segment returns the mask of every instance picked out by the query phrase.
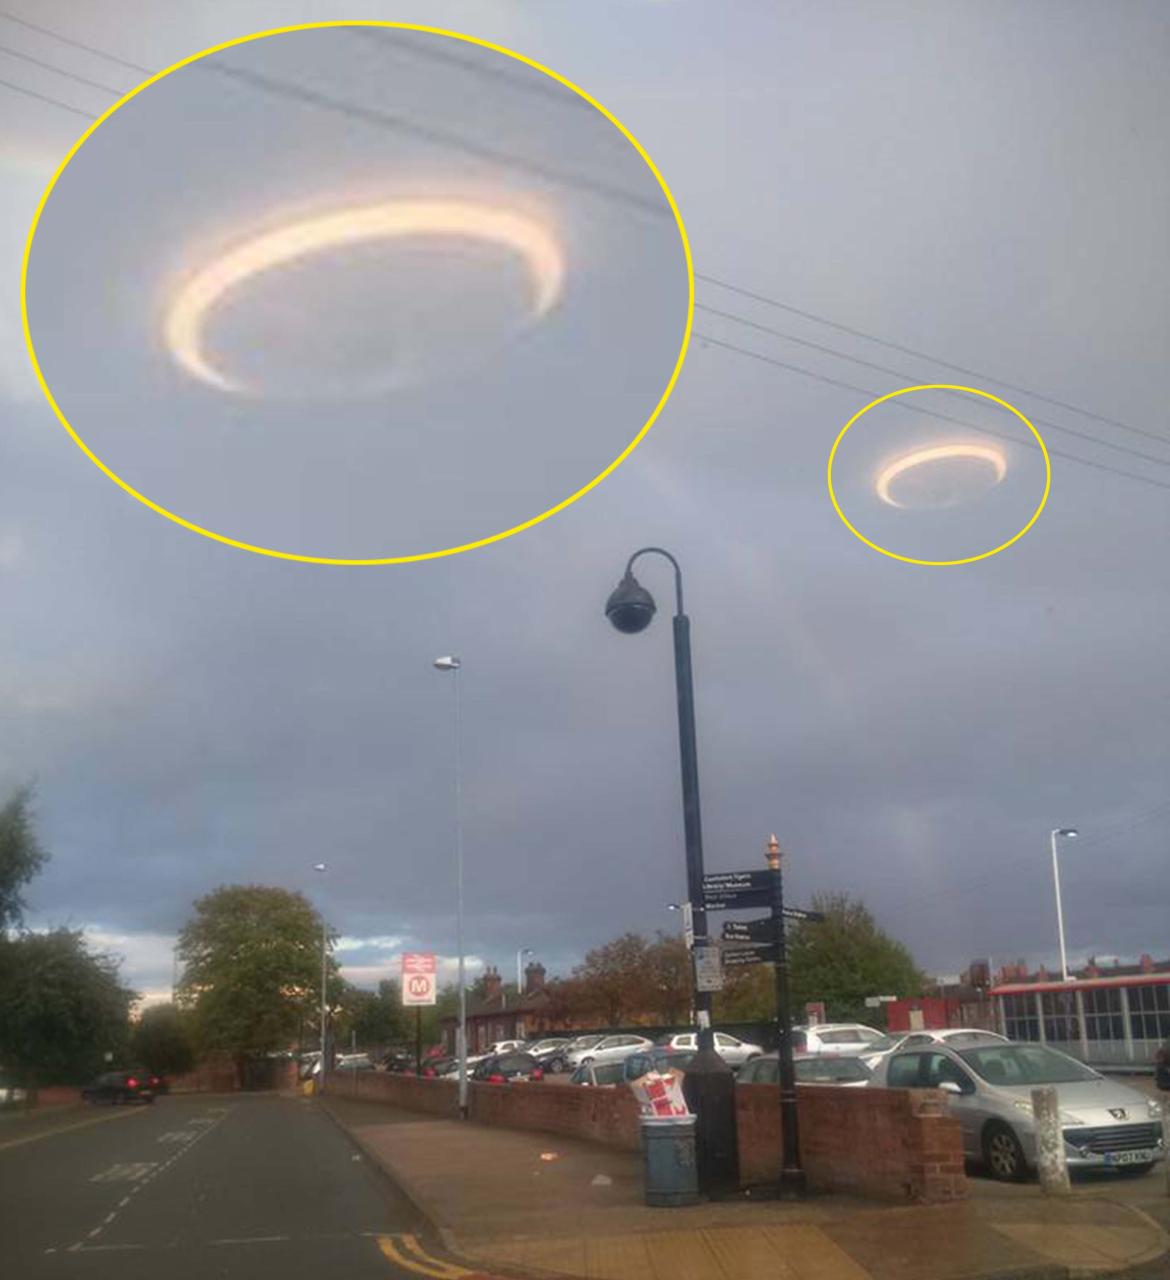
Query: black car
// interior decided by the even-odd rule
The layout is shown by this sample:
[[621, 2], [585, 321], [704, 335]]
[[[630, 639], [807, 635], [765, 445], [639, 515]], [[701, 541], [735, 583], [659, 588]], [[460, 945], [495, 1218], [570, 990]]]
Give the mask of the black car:
[[573, 1042], [568, 1038], [548, 1038], [531, 1042], [525, 1046], [524, 1051], [533, 1054], [541, 1064], [546, 1073], [555, 1074], [565, 1070], [568, 1047]]
[[104, 1103], [113, 1105], [126, 1104], [133, 1102], [153, 1103], [155, 1092], [151, 1087], [149, 1073], [129, 1071], [104, 1073], [81, 1091], [81, 1100], [99, 1104]]
[[1158, 1088], [1164, 1090], [1170, 1090], [1170, 1041], [1166, 1041], [1157, 1051], [1154, 1059], [1155, 1073], [1155, 1083]]
[[543, 1079], [544, 1070], [537, 1058], [530, 1053], [519, 1051], [510, 1051], [500, 1054], [490, 1055], [477, 1063], [471, 1075], [472, 1080], [495, 1084], [513, 1082], [538, 1081]]

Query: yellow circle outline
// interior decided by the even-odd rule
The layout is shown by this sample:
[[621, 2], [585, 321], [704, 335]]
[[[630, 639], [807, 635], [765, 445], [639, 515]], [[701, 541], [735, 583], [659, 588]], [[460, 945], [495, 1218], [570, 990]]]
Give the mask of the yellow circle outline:
[[[534, 526], [572, 505], [615, 471], [644, 438], [673, 393], [688, 350], [693, 325], [695, 282], [693, 261], [685, 224], [670, 188], [642, 145], [618, 118], [572, 81], [533, 59], [490, 41], [442, 28], [419, 24], [370, 20], [330, 20], [268, 29], [206, 48], [149, 77], [114, 103], [79, 137], [57, 169], [41, 197], [28, 234], [22, 260], [20, 294], [23, 333], [35, 377], [52, 410], [76, 444], [97, 468], [134, 498], [172, 522], [214, 541], [272, 558], [305, 563], [351, 566], [365, 566], [407, 563], [436, 559], [495, 543]], [[33, 241], [46, 204], [63, 172], [90, 136], [119, 109], [148, 87], [183, 67], [222, 50], [276, 35], [300, 31], [346, 27], [376, 27], [421, 32], [459, 40], [508, 56], [552, 78], [589, 103], [625, 137], [654, 176], [672, 212], [682, 245], [687, 275], [687, 312], [679, 353], [665, 389], [644, 425], [620, 454], [605, 469], [571, 495], [545, 511], [506, 530], [464, 544], [435, 551], [378, 558], [354, 558], [315, 556], [280, 551], [225, 536], [181, 517], [142, 494], [108, 467], [87, 445], [57, 405], [41, 370], [30, 330], [27, 299], [27, 276]]]
[[[1029, 419], [1013, 405], [994, 394], [974, 388], [953, 384], [921, 384], [893, 391], [874, 399], [851, 417], [838, 434], [829, 453], [827, 468], [828, 492], [836, 513], [851, 533], [870, 548], [890, 558], [907, 563], [933, 567], [946, 567], [974, 563], [991, 557], [1005, 550], [1021, 538], [1032, 528], [1046, 506], [1051, 486], [1051, 462], [1043, 437]], [[833, 484], [833, 465], [838, 448], [847, 432], [862, 416], [887, 401], [916, 391], [937, 390], [967, 393], [989, 400], [1013, 413], [1029, 430], [1036, 440], [1044, 459], [1046, 475], [1043, 493], [1035, 510], [1026, 524], [1011, 538], [990, 550], [976, 555], [954, 560], [926, 560], [899, 554], [881, 546], [860, 533], [845, 515], [838, 501]]]

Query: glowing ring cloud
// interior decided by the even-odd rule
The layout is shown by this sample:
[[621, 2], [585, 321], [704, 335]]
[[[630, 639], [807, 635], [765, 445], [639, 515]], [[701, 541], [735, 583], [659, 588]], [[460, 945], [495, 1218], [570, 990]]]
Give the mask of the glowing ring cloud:
[[323, 251], [375, 240], [420, 237], [448, 237], [482, 242], [508, 248], [524, 260], [533, 286], [532, 314], [539, 319], [555, 304], [562, 290], [565, 273], [564, 255], [560, 244], [543, 224], [530, 216], [502, 208], [464, 201], [411, 199], [347, 209], [303, 219], [252, 238], [198, 271], [179, 291], [165, 318], [165, 341], [174, 359], [191, 375], [222, 390], [236, 393], [246, 389], [220, 372], [205, 353], [204, 338], [207, 321], [216, 304], [259, 274]]
[[890, 488], [894, 481], [909, 471], [931, 463], [956, 459], [975, 460], [991, 464], [995, 472], [995, 484], [1000, 483], [1006, 475], [1007, 463], [1003, 452], [994, 446], [978, 444], [948, 444], [920, 449], [903, 456], [886, 465], [877, 476], [875, 488], [878, 496], [885, 504], [897, 507], [905, 507], [890, 494]]

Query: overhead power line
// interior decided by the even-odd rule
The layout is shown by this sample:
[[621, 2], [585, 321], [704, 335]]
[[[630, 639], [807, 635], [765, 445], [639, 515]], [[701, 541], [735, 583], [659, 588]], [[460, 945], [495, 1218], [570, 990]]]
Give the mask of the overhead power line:
[[504, 84], [518, 91], [531, 94], [572, 107], [594, 109], [587, 101], [576, 93], [553, 85], [543, 73], [534, 71], [531, 77], [524, 77], [504, 68], [477, 63], [440, 48], [438, 41], [425, 37], [410, 40], [405, 34], [383, 27], [364, 27], [354, 26], [353, 34], [417, 58], [439, 64], [446, 64], [486, 80]]
[[673, 217], [664, 199], [643, 197], [624, 188], [600, 181], [541, 161], [525, 158], [442, 129], [420, 124], [403, 116], [349, 102], [278, 78], [212, 61], [204, 63], [206, 69], [268, 93], [340, 114], [352, 119], [417, 137], [429, 143], [445, 146], [488, 161], [526, 172], [557, 185], [572, 187], [601, 195], [657, 217]]
[[[776, 329], [731, 312], [725, 311], [700, 302], [696, 304], [696, 309], [738, 324], [870, 369], [913, 382], [916, 375], [839, 351], [833, 347]], [[1033, 415], [1031, 421], [1102, 447], [1115, 450], [1158, 465], [1170, 466], [1170, 458], [1163, 458]], [[948, 391], [944, 394], [956, 397], [963, 396], [962, 392]]]
[[97, 115], [89, 111], [76, 107], [50, 95], [43, 94], [37, 91], [1, 78], [0, 85], [12, 91], [42, 102], [50, 104], [64, 110], [91, 120], [97, 119]]
[[825, 326], [952, 370], [1034, 398], [1051, 405], [1139, 435], [1166, 443], [1167, 437], [1045, 394], [1023, 385], [1010, 382], [953, 362], [912, 347], [889, 340], [769, 296], [705, 273], [696, 273], [696, 278], [767, 305], [786, 311]]
[[126, 90], [114, 87], [65, 69], [4, 44], [0, 44], [0, 52], [12, 58], [21, 60], [65, 78], [73, 80], [83, 85], [114, 95], [121, 96]]
[[[760, 362], [775, 366], [821, 382], [872, 398], [881, 393], [806, 368], [697, 331], [693, 335], [695, 339], [716, 347], [740, 354]], [[1023, 439], [943, 413], [907, 403], [901, 406], [910, 411], [920, 413], [1017, 444], [1039, 452], [1039, 445], [1033, 441]], [[1080, 457], [1049, 447], [1047, 451], [1051, 456], [1160, 488], [1170, 490], [1170, 483], [1140, 474], [1124, 471], [1104, 463]]]
[[5, 10], [0, 10], [0, 16], [8, 21], [48, 37], [52, 39], [129, 69], [147, 74], [154, 74], [153, 70], [65, 35], [60, 32], [43, 26]]

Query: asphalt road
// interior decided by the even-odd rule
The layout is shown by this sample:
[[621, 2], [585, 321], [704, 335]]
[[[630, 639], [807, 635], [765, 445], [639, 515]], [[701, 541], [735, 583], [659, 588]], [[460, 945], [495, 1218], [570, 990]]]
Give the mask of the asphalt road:
[[374, 1170], [330, 1118], [309, 1100], [260, 1095], [165, 1097], [150, 1106], [75, 1109], [25, 1125], [0, 1126], [0, 1275], [17, 1280], [66, 1277], [70, 1280], [213, 1280], [287, 1280], [291, 1277], [344, 1276], [346, 1280], [382, 1280], [427, 1274], [453, 1280], [461, 1271], [431, 1260], [440, 1253], [410, 1203]]

